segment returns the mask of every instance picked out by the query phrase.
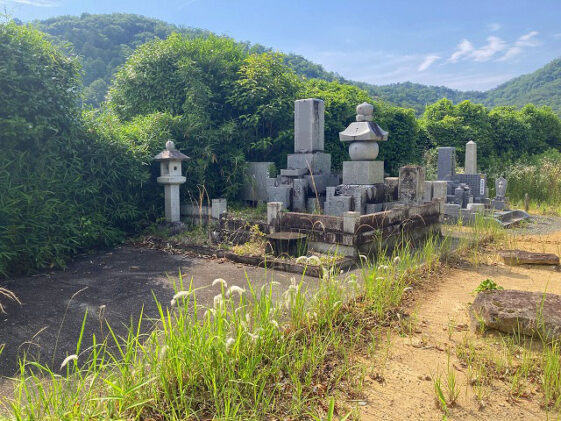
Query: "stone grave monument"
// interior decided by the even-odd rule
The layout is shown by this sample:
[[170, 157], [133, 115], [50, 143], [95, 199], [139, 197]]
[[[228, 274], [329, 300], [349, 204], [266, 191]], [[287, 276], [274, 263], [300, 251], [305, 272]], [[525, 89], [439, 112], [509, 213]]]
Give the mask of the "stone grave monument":
[[343, 184], [335, 187], [327, 187], [326, 192], [325, 213], [329, 215], [341, 215], [346, 212], [353, 211], [361, 213], [359, 214], [371, 213], [382, 210], [382, 204], [386, 198], [386, 187], [384, 183], [384, 161], [376, 161], [379, 150], [378, 142], [388, 140], [388, 133], [380, 128], [373, 120], [373, 105], [364, 103], [357, 106], [356, 121], [350, 124], [339, 136], [341, 142], [349, 142], [349, 153], [351, 160], [343, 162]]
[[268, 202], [282, 202], [284, 208], [299, 212], [312, 212], [320, 207], [324, 200], [326, 187], [339, 184], [339, 177], [331, 173], [331, 155], [324, 152], [324, 104], [322, 100], [310, 98], [295, 101], [294, 136], [294, 153], [287, 156], [287, 168], [281, 170], [279, 176], [267, 179], [267, 192]]
[[491, 202], [491, 207], [496, 210], [503, 210], [507, 209], [508, 205], [508, 198], [506, 197], [507, 185], [507, 181], [504, 177], [500, 177], [495, 180], [495, 189], [496, 193], [495, 197]]

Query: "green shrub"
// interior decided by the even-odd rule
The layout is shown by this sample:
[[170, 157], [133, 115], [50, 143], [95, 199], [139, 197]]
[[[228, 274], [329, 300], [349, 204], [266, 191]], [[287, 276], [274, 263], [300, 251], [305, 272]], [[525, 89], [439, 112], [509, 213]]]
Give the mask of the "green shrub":
[[110, 132], [91, 116], [82, 116], [78, 106], [81, 90], [78, 65], [51, 45], [38, 31], [10, 23], [0, 24], [0, 56], [4, 58], [0, 63], [0, 132], [2, 136], [2, 153], [0, 157], [0, 274], [23, 272], [53, 265], [63, 265], [66, 257], [83, 249], [112, 244], [123, 239], [125, 230], [134, 228], [147, 212], [142, 205], [145, 184], [150, 173], [141, 164], [138, 151], [118, 137], [109, 136]]

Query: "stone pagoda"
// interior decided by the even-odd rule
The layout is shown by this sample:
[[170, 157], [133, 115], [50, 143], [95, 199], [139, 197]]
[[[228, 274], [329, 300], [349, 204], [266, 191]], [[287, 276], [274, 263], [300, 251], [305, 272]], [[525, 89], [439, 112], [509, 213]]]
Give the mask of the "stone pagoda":
[[363, 103], [357, 106], [356, 121], [350, 124], [344, 131], [339, 134], [340, 141], [349, 143], [349, 153], [351, 160], [343, 162], [343, 184], [333, 187], [327, 187], [326, 192], [325, 213], [331, 215], [341, 215], [345, 212], [354, 211], [362, 214], [374, 212], [381, 210], [381, 203], [383, 202], [386, 189], [384, 185], [384, 161], [376, 161], [379, 151], [378, 141], [387, 141], [389, 134], [373, 122], [373, 104]]
[[324, 115], [325, 109], [324, 102], [319, 99], [310, 98], [295, 101], [294, 130], [294, 153], [287, 156], [287, 169], [281, 169], [279, 177], [267, 179], [267, 194], [269, 202], [278, 202], [283, 203], [283, 208], [299, 212], [312, 212], [318, 210], [325, 199], [326, 186], [336, 186], [339, 182], [339, 177], [331, 173], [331, 155], [324, 152]]

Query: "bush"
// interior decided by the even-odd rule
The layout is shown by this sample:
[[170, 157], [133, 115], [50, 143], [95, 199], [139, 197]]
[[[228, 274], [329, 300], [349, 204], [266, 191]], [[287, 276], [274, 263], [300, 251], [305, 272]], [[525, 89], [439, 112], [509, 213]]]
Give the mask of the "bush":
[[0, 56], [4, 58], [0, 63], [0, 132], [2, 136], [2, 152], [0, 159], [0, 274], [30, 271], [34, 269], [63, 264], [66, 257], [84, 249], [113, 244], [123, 239], [125, 231], [133, 228], [146, 213], [142, 206], [143, 184], [147, 181], [148, 173], [140, 164], [137, 152], [120, 139], [110, 137], [91, 116], [82, 117], [78, 107], [80, 96], [79, 67], [75, 60], [66, 57], [49, 43], [38, 31], [11, 23], [0, 24]]

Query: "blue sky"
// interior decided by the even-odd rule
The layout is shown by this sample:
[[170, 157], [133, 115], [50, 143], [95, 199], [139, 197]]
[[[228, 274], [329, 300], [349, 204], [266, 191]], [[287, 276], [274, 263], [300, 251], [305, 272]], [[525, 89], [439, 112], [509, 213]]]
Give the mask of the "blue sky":
[[409, 81], [435, 85], [442, 85], [461, 90], [487, 90], [518, 75], [531, 72], [561, 55], [561, 0], [520, 1], [516, 0], [449, 0], [435, 1], [365, 0], [361, 1], [309, 0], [162, 0], [158, 1], [128, 0], [0, 0], [0, 4], [10, 16], [26, 21], [65, 14], [126, 12], [144, 15], [180, 25], [199, 27], [240, 40], [263, 44], [284, 52], [297, 53], [347, 78], [377, 84]]

